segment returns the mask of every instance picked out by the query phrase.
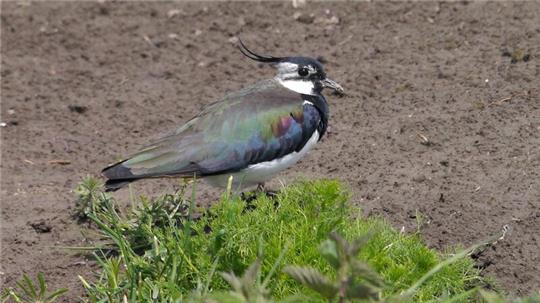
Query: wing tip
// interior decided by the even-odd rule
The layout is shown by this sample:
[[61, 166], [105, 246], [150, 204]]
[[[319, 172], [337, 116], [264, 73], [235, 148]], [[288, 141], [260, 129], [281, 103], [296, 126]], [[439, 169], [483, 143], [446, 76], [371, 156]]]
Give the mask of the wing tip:
[[130, 179], [132, 180], [107, 180], [105, 184], [105, 192], [112, 192], [116, 191], [121, 188], [125, 186], [134, 181], [136, 180], [134, 179]]
[[100, 173], [107, 179], [105, 183], [105, 191], [108, 192], [115, 191], [132, 182], [138, 179], [131, 171], [131, 169], [123, 165], [124, 161], [111, 165], [103, 169]]
[[101, 172], [103, 176], [109, 179], [128, 179], [136, 177], [131, 171], [131, 169], [123, 165], [124, 161], [122, 161], [104, 168]]

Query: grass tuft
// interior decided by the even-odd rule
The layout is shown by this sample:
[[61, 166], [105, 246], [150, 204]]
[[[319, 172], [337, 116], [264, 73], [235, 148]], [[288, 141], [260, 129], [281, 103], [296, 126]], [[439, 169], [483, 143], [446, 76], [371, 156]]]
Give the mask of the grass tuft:
[[51, 303], [56, 301], [60, 297], [68, 291], [68, 289], [64, 288], [49, 292], [43, 273], [39, 272], [37, 275], [37, 283], [34, 283], [30, 277], [26, 274], [23, 274], [23, 278], [16, 282], [18, 289], [8, 288], [0, 293], [0, 302], [6, 302], [10, 299], [18, 303]]
[[[184, 190], [152, 200], [145, 199], [129, 213], [123, 216], [116, 211], [114, 200], [105, 194], [95, 193], [91, 205], [98, 205], [88, 215], [103, 234], [107, 249], [95, 252], [103, 270], [94, 283], [81, 277], [91, 302], [128, 300], [129, 302], [154, 300], [171, 302], [202, 297], [241, 287], [234, 282], [251, 270], [254, 276], [253, 264], [257, 264], [256, 269], [259, 282], [257, 289], [278, 301], [294, 295], [302, 297], [304, 301], [321, 302], [327, 301], [320, 293], [296, 281], [283, 271], [286, 265], [308, 267], [331, 280], [339, 275], [336, 269], [321, 250], [332, 232], [342, 235], [345, 241], [367, 238], [354, 262], [364, 262], [382, 277], [379, 296], [388, 297], [405, 291], [446, 257], [425, 246], [418, 235], [401, 234], [379, 218], [362, 218], [360, 210], [348, 203], [349, 195], [336, 180], [300, 181], [286, 188], [274, 198], [261, 195], [248, 205], [238, 197], [226, 194], [197, 220], [190, 220], [195, 190], [188, 201]], [[480, 283], [480, 275], [469, 258], [462, 258], [442, 268], [418, 287], [414, 293], [414, 302], [423, 302], [464, 293]]]

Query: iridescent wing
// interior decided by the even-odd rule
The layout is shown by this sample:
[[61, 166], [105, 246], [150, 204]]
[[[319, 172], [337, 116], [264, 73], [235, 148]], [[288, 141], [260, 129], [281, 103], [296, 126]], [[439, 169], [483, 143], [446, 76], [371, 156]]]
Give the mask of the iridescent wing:
[[263, 82], [234, 94], [230, 94], [223, 99], [208, 106], [198, 115], [171, 134], [157, 141], [125, 160], [110, 166], [102, 171], [108, 179], [107, 183], [109, 188], [114, 190], [132, 181], [142, 178], [173, 176], [206, 176], [238, 171], [253, 164], [277, 159], [302, 148], [317, 128], [321, 120], [321, 115], [315, 107], [305, 102], [304, 96], [284, 88], [273, 80]]

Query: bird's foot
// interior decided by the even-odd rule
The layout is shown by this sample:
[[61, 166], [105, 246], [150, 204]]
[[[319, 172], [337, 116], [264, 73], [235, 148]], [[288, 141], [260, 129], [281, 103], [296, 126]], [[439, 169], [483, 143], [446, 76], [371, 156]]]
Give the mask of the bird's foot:
[[241, 200], [249, 204], [250, 203], [251, 203], [255, 200], [256, 200], [258, 193], [256, 192], [241, 192], [240, 195]]
[[250, 211], [256, 209], [257, 206], [253, 203], [256, 199], [258, 194], [255, 192], [242, 192], [240, 195], [241, 200], [245, 202], [245, 207], [243, 212]]
[[[240, 193], [240, 199], [246, 203], [245, 211], [254, 210], [257, 206], [254, 202], [257, 198], [259, 195], [263, 194], [267, 196], [269, 198], [273, 200], [277, 197], [278, 191], [268, 190], [265, 189], [264, 184], [259, 184], [254, 192], [244, 192]], [[276, 201], [275, 200], [276, 207], [278, 206], [278, 202]]]
[[265, 189], [265, 187], [264, 183], [259, 183], [256, 191], [259, 193], [264, 193], [267, 197], [272, 199], [276, 197], [278, 193], [277, 191], [269, 190]]
[[262, 194], [266, 195], [269, 198], [273, 199], [277, 197], [278, 191], [266, 190], [264, 191], [248, 192], [244, 192], [240, 193], [240, 196], [241, 200], [249, 204], [256, 200], [259, 195]]
[[269, 190], [265, 190], [267, 191], [264, 191], [264, 193], [268, 198], [275, 199], [277, 197], [278, 193], [278, 191]]

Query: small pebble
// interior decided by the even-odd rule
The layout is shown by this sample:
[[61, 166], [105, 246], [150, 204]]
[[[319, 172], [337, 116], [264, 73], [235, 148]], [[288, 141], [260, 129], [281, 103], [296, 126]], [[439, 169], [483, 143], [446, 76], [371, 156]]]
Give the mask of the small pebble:
[[44, 220], [38, 220], [40, 221], [29, 223], [29, 225], [38, 233], [47, 233], [51, 231], [52, 229], [52, 227]]
[[338, 24], [340, 23], [340, 19], [336, 16], [332, 16], [331, 18], [327, 20], [327, 23], [330, 24]]
[[296, 12], [293, 16], [293, 18], [297, 21], [301, 23], [308, 24], [312, 24], [315, 19], [315, 18], [313, 14], [309, 15], [298, 12]]
[[178, 9], [172, 9], [167, 12], [167, 17], [170, 19], [182, 13], [182, 11]]
[[418, 183], [423, 182], [427, 179], [426, 178], [424, 175], [419, 175], [414, 177], [413, 176], [412, 181], [413, 181]]
[[293, 0], [292, 2], [292, 6], [295, 8], [301, 7], [305, 6], [306, 2], [306, 0]]
[[75, 112], [80, 114], [85, 113], [88, 109], [88, 107], [80, 105], [69, 105], [68, 107], [71, 112]]

